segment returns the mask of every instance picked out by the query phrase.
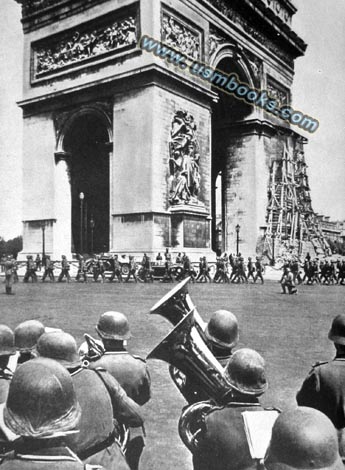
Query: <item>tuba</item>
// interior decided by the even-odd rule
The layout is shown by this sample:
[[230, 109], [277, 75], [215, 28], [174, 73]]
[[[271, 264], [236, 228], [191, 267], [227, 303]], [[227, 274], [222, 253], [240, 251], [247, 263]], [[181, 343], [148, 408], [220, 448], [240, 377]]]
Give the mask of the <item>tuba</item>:
[[184, 374], [193, 380], [201, 384], [201, 387], [206, 394], [218, 404], [224, 403], [225, 397], [231, 392], [231, 387], [224, 375], [223, 368], [207, 346], [199, 330], [198, 322], [195, 321], [193, 309], [182, 318], [182, 319], [168, 335], [148, 354], [147, 359], [157, 359], [162, 360], [177, 368]]
[[202, 319], [191, 299], [190, 295], [189, 295], [187, 286], [191, 278], [189, 276], [178, 284], [157, 302], [150, 310], [150, 314], [158, 314], [162, 316], [175, 326], [186, 316], [193, 311], [195, 321], [199, 330], [202, 335], [206, 325]]

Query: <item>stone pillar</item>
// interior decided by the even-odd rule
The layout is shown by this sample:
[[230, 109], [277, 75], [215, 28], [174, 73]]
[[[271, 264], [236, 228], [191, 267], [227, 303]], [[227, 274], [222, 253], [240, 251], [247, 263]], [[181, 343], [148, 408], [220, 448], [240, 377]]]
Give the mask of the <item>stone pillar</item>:
[[267, 191], [269, 176], [267, 158], [265, 154], [264, 141], [265, 137], [255, 128], [248, 127], [242, 130], [238, 129], [236, 133], [225, 134], [224, 143], [226, 162], [224, 172], [223, 197], [224, 224], [225, 251], [235, 253], [237, 237], [236, 226], [240, 225], [239, 236], [239, 250], [245, 257], [255, 255], [258, 241], [262, 234], [262, 228], [265, 224], [265, 220], [267, 205]]
[[56, 166], [55, 167], [55, 214], [56, 222], [54, 226], [53, 241], [53, 251], [52, 255], [54, 259], [60, 259], [62, 254], [66, 255], [68, 259], [71, 259], [72, 247], [71, 220], [71, 191], [69, 171], [69, 154], [65, 152], [57, 152], [55, 155]]

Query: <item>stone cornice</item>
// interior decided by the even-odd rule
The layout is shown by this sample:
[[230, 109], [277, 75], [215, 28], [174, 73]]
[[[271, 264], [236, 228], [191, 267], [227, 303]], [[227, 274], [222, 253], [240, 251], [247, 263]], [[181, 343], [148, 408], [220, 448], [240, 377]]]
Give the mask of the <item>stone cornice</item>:
[[238, 28], [243, 30], [264, 44], [267, 48], [275, 53], [280, 49], [282, 54], [289, 55], [293, 59], [303, 55], [307, 47], [306, 43], [280, 18], [269, 8], [265, 6], [265, 2], [261, 0], [224, 0], [196, 0], [207, 9], [222, 14]]

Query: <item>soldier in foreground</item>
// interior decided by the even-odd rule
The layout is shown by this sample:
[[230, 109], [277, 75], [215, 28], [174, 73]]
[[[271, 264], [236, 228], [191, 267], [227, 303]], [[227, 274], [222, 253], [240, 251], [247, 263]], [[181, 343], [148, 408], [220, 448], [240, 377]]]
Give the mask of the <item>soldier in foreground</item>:
[[94, 369], [100, 367], [106, 369], [120, 384], [131, 398], [140, 405], [145, 404], [150, 398], [150, 378], [146, 363], [146, 361], [138, 356], [131, 355], [126, 349], [127, 341], [131, 338], [131, 334], [128, 319], [123, 313], [110, 311], [102, 314], [96, 327], [97, 332], [102, 341], [105, 351], [104, 355], [94, 362], [90, 362], [90, 368]]
[[[220, 364], [225, 367], [232, 354], [232, 350], [237, 344], [239, 339], [238, 322], [236, 316], [227, 310], [218, 310], [212, 314], [204, 332], [206, 342], [208, 347], [212, 352]], [[169, 371], [172, 379], [188, 403], [190, 404], [210, 399], [203, 389], [202, 384], [188, 378], [175, 367], [170, 366]]]
[[37, 342], [41, 335], [45, 333], [45, 329], [44, 325], [40, 322], [36, 320], [29, 320], [21, 323], [15, 328], [14, 332], [14, 336], [15, 346], [19, 354], [17, 361], [17, 364], [21, 364], [27, 361], [36, 357], [35, 350]]
[[336, 432], [330, 420], [322, 413], [316, 410], [304, 407], [299, 407], [294, 410], [283, 412], [276, 420], [272, 430], [271, 442], [265, 457], [263, 470], [298, 470], [302, 469], [345, 470], [338, 451], [338, 445]]
[[8, 367], [11, 356], [15, 355], [16, 351], [14, 344], [14, 335], [12, 330], [8, 326], [4, 325], [0, 325], [0, 404], [5, 402], [7, 397], [10, 381], [12, 377], [12, 371]]
[[[129, 324], [127, 317], [123, 314], [119, 312], [105, 312], [100, 318], [96, 327], [96, 330], [102, 341], [105, 352], [99, 359], [94, 362], [90, 362], [90, 368], [94, 369], [100, 367], [105, 369], [116, 379], [126, 392], [128, 396], [141, 406], [148, 402], [151, 396], [151, 381], [146, 361], [138, 356], [131, 355], [126, 349], [127, 341], [131, 336]], [[142, 435], [137, 433], [131, 432], [131, 439], [128, 445], [128, 449], [126, 454], [131, 470], [136, 470], [139, 465], [139, 460], [144, 447], [144, 440]]]
[[[77, 351], [77, 346], [73, 337], [67, 333], [61, 331], [43, 334], [37, 343], [37, 350], [40, 356], [53, 358], [66, 367], [71, 375], [78, 400], [82, 410], [79, 435], [68, 438], [68, 443], [71, 449], [86, 463], [93, 464], [100, 463], [109, 470], [129, 470], [124, 456], [117, 441], [120, 435], [119, 431], [121, 426], [132, 427], [143, 426], [143, 421], [140, 414], [140, 407], [129, 398], [116, 380], [100, 367], [92, 370], [82, 367], [80, 358]], [[114, 424], [113, 417], [116, 421]]]
[[[65, 444], [66, 436], [77, 433], [81, 414], [80, 407], [73, 386], [72, 380], [65, 368], [55, 361], [48, 359], [39, 358], [27, 362], [17, 369], [10, 384], [9, 392], [3, 415], [3, 421], [0, 425], [4, 435], [8, 435], [5, 425], [12, 433], [22, 438], [13, 443], [14, 450], [2, 457], [0, 466], [1, 470], [54, 470], [78, 470], [86, 468], [76, 455]], [[102, 469], [99, 465], [97, 468]]]
[[343, 458], [345, 457], [345, 411], [344, 407], [345, 399], [345, 314], [341, 314], [334, 318], [328, 337], [334, 344], [336, 351], [336, 355], [333, 360], [316, 363], [303, 383], [301, 388], [296, 397], [298, 405], [314, 408], [324, 413], [332, 422], [338, 432], [340, 453]]
[[[179, 429], [181, 438], [193, 455], [193, 470], [257, 470], [257, 462], [252, 459], [247, 441], [242, 413], [243, 411], [255, 412], [263, 409], [259, 402], [258, 397], [262, 395], [267, 388], [264, 359], [255, 351], [250, 349], [240, 349], [231, 356], [225, 370], [225, 376], [229, 383], [228, 393], [222, 406], [215, 405], [212, 401], [197, 403], [188, 407], [184, 410], [180, 419]], [[192, 433], [196, 438], [191, 438]]]

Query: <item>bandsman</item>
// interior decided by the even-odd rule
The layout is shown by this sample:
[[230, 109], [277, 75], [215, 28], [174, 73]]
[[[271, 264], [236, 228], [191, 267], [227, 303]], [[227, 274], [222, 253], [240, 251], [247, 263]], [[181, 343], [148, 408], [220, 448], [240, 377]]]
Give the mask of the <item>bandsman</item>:
[[[123, 454], [117, 441], [120, 436], [120, 426], [133, 427], [143, 426], [143, 422], [140, 412], [140, 407], [128, 397], [120, 385], [104, 368], [98, 367], [93, 370], [82, 367], [80, 356], [78, 355], [76, 342], [72, 336], [67, 333], [61, 331], [43, 334], [37, 343], [37, 350], [40, 356], [54, 359], [66, 368], [71, 375], [76, 395], [81, 407], [81, 414], [80, 431], [78, 435], [67, 437], [67, 443], [84, 463], [93, 464], [101, 463], [104, 467], [111, 470], [124, 469], [128, 468]], [[113, 418], [117, 421], [114, 424]]]
[[[15, 372], [10, 385], [7, 401], [3, 413], [3, 422], [0, 423], [0, 427], [4, 435], [8, 435], [8, 430], [21, 438], [14, 443], [8, 442], [8, 446], [15, 449], [3, 455], [0, 466], [1, 470], [60, 470], [81, 470], [86, 468], [79, 458], [65, 444], [66, 437], [78, 433], [81, 411], [74, 389], [72, 380], [66, 369], [55, 361], [44, 358], [37, 358], [22, 365]], [[98, 469], [104, 469], [100, 465]]]
[[[225, 376], [229, 384], [228, 394], [225, 393], [224, 403], [217, 405], [210, 401], [196, 403], [184, 409], [180, 421], [179, 431], [181, 439], [193, 454], [193, 470], [257, 470], [257, 461], [251, 457], [242, 414], [245, 411], [253, 413], [264, 410], [259, 401], [259, 397], [267, 390], [267, 384], [264, 359], [255, 351], [250, 349], [239, 349], [231, 356], [225, 368]], [[189, 438], [192, 434], [197, 437], [193, 439]], [[186, 431], [190, 426], [192, 433]]]
[[338, 432], [340, 452], [342, 457], [345, 458], [345, 410], [343, 405], [345, 402], [345, 314], [340, 314], [334, 318], [327, 337], [334, 343], [336, 354], [333, 360], [316, 363], [303, 383], [296, 397], [299, 406], [306, 406], [317, 409], [325, 414], [332, 422]]
[[0, 404], [5, 402], [7, 398], [9, 386], [13, 371], [9, 369], [9, 364], [10, 358], [14, 356], [16, 352], [14, 341], [14, 333], [8, 326], [4, 325], [0, 325]]
[[18, 353], [17, 364], [21, 364], [36, 357], [35, 349], [38, 341], [41, 335], [45, 333], [45, 327], [40, 321], [36, 320], [28, 320], [21, 323], [15, 328], [14, 333], [14, 341], [16, 349]]
[[281, 469], [297, 470], [310, 468], [328, 470], [343, 470], [344, 466], [338, 451], [338, 445], [336, 432], [330, 420], [322, 413], [316, 410], [304, 407], [299, 407], [292, 410], [282, 412], [275, 421], [272, 431], [272, 435], [270, 444], [264, 460], [264, 469], [269, 470], [283, 470]]

